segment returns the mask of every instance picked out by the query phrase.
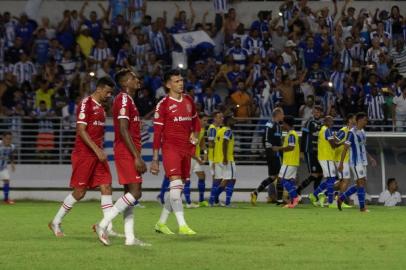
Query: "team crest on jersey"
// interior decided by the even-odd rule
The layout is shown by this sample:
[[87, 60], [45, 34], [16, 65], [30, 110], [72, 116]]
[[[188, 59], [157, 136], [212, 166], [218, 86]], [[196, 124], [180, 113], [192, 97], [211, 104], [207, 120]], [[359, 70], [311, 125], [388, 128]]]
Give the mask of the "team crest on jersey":
[[177, 106], [177, 104], [174, 104], [168, 107], [170, 108], [167, 109], [171, 110], [176, 108]]
[[79, 112], [79, 119], [81, 120], [85, 119], [85, 115], [82, 111], [80, 114]]
[[121, 108], [120, 111], [120, 115], [124, 116], [126, 113], [126, 109], [125, 108]]
[[158, 116], [160, 116], [158, 112], [155, 112], [154, 117], [156, 119], [160, 117]]
[[189, 104], [187, 104], [186, 107], [187, 110], [190, 114], [192, 111], [192, 106]]

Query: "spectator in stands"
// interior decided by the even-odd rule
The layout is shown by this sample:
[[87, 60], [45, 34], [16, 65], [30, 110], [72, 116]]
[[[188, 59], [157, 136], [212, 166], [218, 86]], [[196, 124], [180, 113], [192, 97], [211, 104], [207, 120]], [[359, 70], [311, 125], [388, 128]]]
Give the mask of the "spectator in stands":
[[396, 68], [401, 75], [406, 76], [406, 48], [404, 44], [404, 40], [398, 40], [395, 42], [395, 46], [391, 49], [390, 56], [393, 62], [394, 67]]
[[49, 45], [50, 47], [49, 41], [46, 35], [46, 32], [44, 28], [39, 28], [37, 32], [36, 33], [36, 38], [34, 42], [32, 53], [32, 57], [35, 61], [36, 63], [39, 67], [43, 67], [47, 61], [48, 59], [48, 55]]
[[240, 70], [244, 70], [246, 66], [249, 54], [249, 51], [246, 49], [242, 47], [240, 38], [237, 38], [233, 40], [233, 47], [232, 47], [228, 50], [227, 55], [231, 55], [233, 57], [234, 63], [239, 65], [240, 69]]
[[80, 33], [76, 39], [76, 41], [80, 47], [81, 48], [81, 52], [86, 58], [89, 57], [90, 54], [94, 45], [95, 45], [95, 41], [94, 40], [90, 35], [89, 27], [85, 25], [82, 25], [80, 29]]
[[298, 59], [296, 51], [293, 49], [296, 47], [296, 43], [291, 40], [288, 40], [285, 45], [284, 50], [283, 54], [282, 52], [282, 57], [285, 65], [288, 67], [287, 72], [288, 76], [290, 80], [296, 79], [297, 73], [297, 67]]
[[205, 89], [201, 99], [202, 101], [202, 108], [203, 110], [206, 115], [212, 115], [213, 112], [218, 109], [221, 103], [221, 99], [219, 95], [216, 94], [210, 86], [209, 86], [205, 88]]
[[[383, 96], [377, 87], [373, 87], [370, 94], [366, 94], [365, 99], [365, 104], [368, 116], [369, 122], [370, 120], [371, 125], [382, 125], [383, 123], [384, 117], [384, 113], [383, 106], [385, 102]], [[377, 130], [381, 130], [379, 127]]]
[[384, 191], [380, 194], [378, 202], [383, 204], [388, 207], [392, 207], [402, 202], [401, 196], [399, 192], [398, 191], [398, 186], [397, 182], [395, 178], [389, 178], [387, 182], [387, 190]]
[[36, 150], [39, 155], [39, 159], [49, 159], [48, 155], [54, 148], [54, 137], [53, 124], [51, 118], [55, 116], [54, 110], [49, 108], [44, 100], [41, 100], [38, 107], [31, 113], [31, 116], [38, 121], [38, 130]]
[[73, 28], [72, 29], [71, 13], [68, 9], [63, 12], [63, 20], [58, 24], [57, 31], [57, 38], [58, 42], [62, 45], [64, 49], [72, 49], [75, 41], [75, 32]]
[[16, 37], [20, 37], [22, 39], [23, 47], [27, 48], [28, 50], [31, 46], [34, 32], [37, 27], [37, 23], [33, 20], [29, 19], [26, 13], [22, 12], [24, 13], [21, 13], [19, 21], [15, 28], [15, 33]]
[[244, 80], [240, 79], [237, 83], [237, 87], [235, 92], [231, 95], [231, 100], [234, 105], [235, 111], [234, 116], [240, 118], [248, 118], [252, 116], [253, 102], [251, 97], [248, 93], [245, 85]]
[[102, 19], [98, 19], [97, 13], [94, 11], [90, 11], [90, 15], [88, 20], [84, 14], [85, 8], [89, 5], [88, 1], [85, 1], [82, 6], [79, 12], [79, 16], [83, 23], [83, 24], [87, 26], [90, 31], [90, 36], [96, 41], [100, 39], [102, 37], [103, 23], [108, 21], [108, 17], [109, 15], [107, 11], [101, 3], [98, 3], [98, 5], [102, 11], [103, 15]]
[[43, 101], [46, 110], [50, 110], [52, 107], [52, 99], [55, 93], [55, 89], [54, 88], [50, 88], [49, 82], [45, 80], [41, 80], [39, 86], [40, 84], [40, 88], [36, 90], [35, 101], [35, 105], [34, 109], [36, 110], [40, 109], [40, 107]]
[[312, 117], [312, 113], [314, 106], [315, 102], [314, 97], [315, 96], [311, 95], [306, 97], [306, 103], [299, 108], [299, 117], [302, 118], [302, 124], [300, 125], [304, 126], [307, 121]]
[[21, 54], [26, 51], [23, 47], [23, 41], [21, 37], [16, 37], [13, 43], [15, 44], [9, 48], [5, 53], [5, 61], [12, 64], [16, 64], [19, 61], [20, 57]]
[[53, 39], [50, 41], [50, 45], [48, 53], [48, 59], [52, 59], [56, 61], [58, 63], [60, 63], [63, 57], [63, 48], [57, 39]]
[[20, 87], [22, 83], [28, 81], [26, 82], [32, 83], [35, 78], [33, 77], [37, 75], [37, 70], [35, 66], [28, 56], [24, 51], [20, 55], [20, 61], [15, 64], [13, 73], [16, 77], [17, 83]]
[[393, 99], [393, 106], [392, 115], [393, 123], [396, 128], [396, 131], [401, 132], [406, 130], [406, 85], [402, 85], [402, 94], [399, 96], [395, 96]]

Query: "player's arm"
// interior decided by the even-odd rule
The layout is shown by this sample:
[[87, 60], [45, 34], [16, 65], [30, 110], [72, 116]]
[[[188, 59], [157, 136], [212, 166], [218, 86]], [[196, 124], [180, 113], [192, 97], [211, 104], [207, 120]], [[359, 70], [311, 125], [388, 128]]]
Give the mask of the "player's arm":
[[353, 142], [354, 138], [352, 133], [349, 133], [348, 139], [347, 140], [344, 144], [344, 148], [341, 155], [340, 162], [338, 167], [338, 171], [342, 172], [343, 170], [343, 163], [346, 156], [349, 148]]
[[208, 133], [208, 147], [213, 156], [209, 158], [211, 158], [213, 161], [214, 157], [214, 149], [216, 133], [216, 129], [214, 128], [209, 128]]
[[267, 124], [265, 132], [265, 148], [267, 149], [272, 148], [273, 144], [272, 143], [272, 134], [270, 126]]
[[119, 121], [119, 128], [120, 134], [123, 139], [126, 146], [135, 159], [135, 165], [138, 172], [142, 174], [146, 172], [146, 167], [145, 163], [142, 158], [141, 154], [136, 148], [132, 138], [131, 137], [129, 133], [129, 120], [125, 118], [120, 118]]
[[335, 142], [334, 136], [331, 130], [331, 129], [328, 128], [325, 132], [325, 136], [328, 141], [330, 145], [333, 149], [337, 147], [338, 146]]
[[288, 144], [289, 145], [285, 146], [276, 147], [277, 151], [286, 152], [293, 151], [296, 144], [296, 140], [294, 136], [291, 134], [290, 136], [289, 134], [288, 140]]
[[190, 136], [190, 140], [192, 144], [196, 145], [198, 142], [198, 138], [201, 128], [200, 120], [197, 114], [195, 104], [192, 100], [191, 105], [192, 103], [192, 132]]
[[203, 156], [203, 160], [201, 161], [206, 162], [207, 160], [207, 155], [208, 155], [206, 146], [205, 141], [204, 135], [199, 142], [200, 149], [203, 151], [204, 155]]
[[87, 131], [86, 132], [86, 127], [87, 125], [83, 123], [77, 123], [77, 132], [83, 141], [96, 155], [101, 162], [103, 162], [107, 160], [107, 156], [102, 149], [99, 148], [96, 144], [90, 137]]
[[373, 167], [376, 167], [377, 166], [377, 162], [372, 156], [372, 155], [367, 152], [366, 155], [367, 153], [367, 158]]
[[161, 148], [162, 140], [162, 134], [164, 129], [165, 117], [164, 111], [162, 103], [165, 100], [163, 100], [157, 104], [154, 117], [154, 127], [153, 148], [153, 157], [150, 170], [152, 174], [157, 175], [159, 172], [159, 149]]
[[309, 133], [310, 121], [308, 121], [302, 129], [302, 134], [301, 138], [300, 145], [301, 152], [306, 152], [309, 150], [306, 147]]
[[14, 155], [15, 157], [15, 151], [14, 146], [12, 150], [13, 151], [11, 151], [9, 159], [10, 161], [11, 171], [14, 172], [15, 170], [15, 160]]
[[334, 142], [336, 145], [336, 147], [340, 146], [345, 143], [345, 139], [344, 141], [345, 136], [345, 132], [343, 130], [339, 130], [334, 137]]
[[232, 135], [232, 131], [229, 129], [225, 132], [224, 136], [223, 147], [222, 152], [223, 150], [223, 164], [226, 165], [227, 165], [228, 161], [228, 156], [227, 156], [229, 144], [229, 141]]

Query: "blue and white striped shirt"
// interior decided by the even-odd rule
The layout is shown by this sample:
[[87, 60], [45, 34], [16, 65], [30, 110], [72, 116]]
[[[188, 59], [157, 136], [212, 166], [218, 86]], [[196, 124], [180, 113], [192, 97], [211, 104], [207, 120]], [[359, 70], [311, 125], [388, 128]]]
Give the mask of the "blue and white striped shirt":
[[16, 145], [12, 144], [9, 146], [5, 146], [1, 140], [0, 143], [0, 171], [7, 169], [8, 163], [12, 156], [12, 155], [15, 150], [15, 146]]
[[343, 92], [344, 81], [345, 77], [345, 73], [343, 72], [336, 71], [332, 73], [330, 77], [330, 80], [333, 84], [333, 88], [335, 91], [335, 93], [339, 93], [342, 94]]
[[352, 54], [350, 49], [344, 48], [341, 52], [340, 62], [342, 63], [343, 67], [343, 71], [347, 72], [348, 70], [349, 72], [352, 66]]
[[235, 62], [236, 63], [244, 67], [246, 64], [247, 59], [249, 55], [249, 51], [244, 48], [239, 48], [233, 47], [228, 50], [227, 55], [232, 55]]
[[117, 55], [116, 62], [116, 66], [123, 67], [125, 66], [125, 61], [128, 59], [129, 55], [129, 54], [128, 50], [122, 49], [121, 48]]
[[34, 64], [31, 61], [23, 62], [20, 61], [14, 65], [14, 69], [13, 73], [15, 77], [16, 75], [17, 81], [17, 82], [20, 86], [23, 82], [28, 81], [30, 84], [32, 81], [32, 77], [35, 75], [37, 75], [37, 71]]
[[161, 56], [167, 53], [167, 51], [165, 37], [161, 31], [155, 33], [153, 32], [150, 33], [150, 37], [151, 45], [156, 55]]
[[206, 115], [212, 115], [212, 113], [216, 110], [218, 106], [221, 102], [221, 97], [216, 94], [214, 94], [210, 97], [206, 96], [208, 95], [203, 95], [202, 100], [203, 105], [203, 109]]
[[366, 107], [367, 105], [368, 111], [368, 118], [372, 120], [383, 120], [384, 118], [383, 105], [385, 103], [384, 98], [380, 93], [375, 96], [368, 94], [365, 97], [365, 101], [364, 103]]
[[142, 8], [144, 4], [144, 0], [133, 0], [133, 6], [137, 9], [133, 15], [132, 18], [132, 23], [136, 25], [138, 25], [142, 22], [144, 15], [142, 10], [140, 9]]
[[[93, 48], [93, 49], [89, 58], [90, 58], [99, 62], [102, 62], [107, 59], [113, 56], [112, 55], [110, 48], [102, 48], [104, 49], [98, 48]], [[95, 68], [96, 70], [102, 66], [101, 63], [97, 63], [95, 66]]]
[[348, 135], [347, 141], [344, 143], [350, 146], [350, 165], [354, 167], [359, 165], [366, 166], [368, 165], [366, 147], [366, 134], [364, 130], [359, 130], [355, 127], [350, 130], [350, 131]]
[[221, 13], [222, 13], [226, 14], [228, 12], [227, 1], [228, 0], [213, 0], [214, 9], [216, 14]]

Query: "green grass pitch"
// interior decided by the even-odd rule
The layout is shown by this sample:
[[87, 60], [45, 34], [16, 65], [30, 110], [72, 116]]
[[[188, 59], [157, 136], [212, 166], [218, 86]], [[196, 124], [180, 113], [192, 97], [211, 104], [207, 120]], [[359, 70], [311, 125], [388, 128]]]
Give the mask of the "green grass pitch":
[[[341, 212], [335, 209], [321, 209], [306, 205], [299, 205], [297, 209], [283, 209], [272, 205], [260, 204], [256, 207], [252, 207], [248, 204], [237, 204], [238, 208], [233, 209], [219, 208], [205, 208], [185, 210], [187, 222], [199, 235], [188, 237], [176, 235], [168, 236], [155, 233], [152, 228], [159, 216], [161, 208], [157, 203], [146, 203], [147, 209], [136, 209], [136, 233], [139, 238], [152, 244], [152, 248], [126, 247], [123, 239], [113, 239], [111, 247], [104, 247], [97, 240], [91, 229], [92, 225], [102, 217], [98, 201], [78, 203], [63, 222], [66, 238], [56, 239], [46, 225], [56, 212], [60, 204], [47, 202], [18, 202], [14, 206], [0, 205], [0, 270], [28, 269], [53, 270], [65, 269], [70, 270], [101, 269], [105, 270], [116, 269], [149, 269], [153, 270], [170, 269], [182, 270], [201, 269], [215, 270], [220, 269], [270, 269], [341, 269], [406, 269], [406, 208], [389, 209], [381, 207], [370, 207], [371, 213], [361, 213], [355, 209], [345, 210]], [[116, 219], [114, 226], [117, 231], [123, 232], [121, 217]], [[170, 216], [169, 227], [175, 231], [177, 227], [174, 216]]]

